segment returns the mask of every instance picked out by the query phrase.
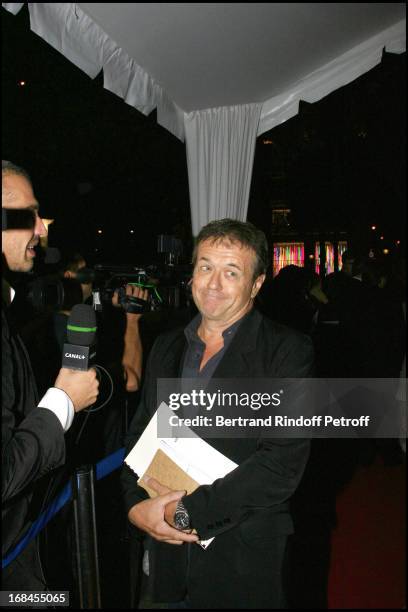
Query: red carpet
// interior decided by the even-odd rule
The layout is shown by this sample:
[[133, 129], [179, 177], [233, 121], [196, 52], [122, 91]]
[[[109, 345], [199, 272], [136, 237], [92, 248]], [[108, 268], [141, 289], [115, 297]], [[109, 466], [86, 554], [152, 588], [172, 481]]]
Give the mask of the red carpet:
[[378, 456], [374, 463], [367, 467], [360, 467], [349, 484], [339, 495], [337, 501], [338, 525], [333, 532], [332, 545], [332, 556], [329, 580], [329, 609], [401, 609], [406, 607], [406, 462], [401, 465], [387, 467]]

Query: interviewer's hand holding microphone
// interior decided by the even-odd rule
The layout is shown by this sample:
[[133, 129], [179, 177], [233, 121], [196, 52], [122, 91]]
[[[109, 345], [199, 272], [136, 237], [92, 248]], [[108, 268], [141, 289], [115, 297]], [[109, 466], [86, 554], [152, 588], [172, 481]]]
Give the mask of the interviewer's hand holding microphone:
[[69, 397], [73, 404], [76, 413], [95, 403], [99, 392], [99, 382], [97, 378], [96, 371], [92, 368], [87, 371], [77, 371], [62, 367], [54, 384], [55, 387], [63, 390]]
[[95, 354], [96, 318], [92, 307], [85, 304], [78, 304], [73, 308], [67, 324], [67, 336], [68, 342], [64, 344], [63, 352], [62, 365], [54, 386], [64, 391], [70, 398], [73, 404], [75, 412], [79, 412], [95, 403], [99, 392], [99, 383], [95, 369], [90, 366], [94, 363]]

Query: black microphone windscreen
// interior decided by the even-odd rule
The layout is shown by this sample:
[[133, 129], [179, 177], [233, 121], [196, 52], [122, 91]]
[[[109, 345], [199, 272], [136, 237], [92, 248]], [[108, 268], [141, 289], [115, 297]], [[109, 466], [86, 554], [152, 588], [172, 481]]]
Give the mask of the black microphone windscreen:
[[69, 317], [67, 325], [67, 339], [70, 344], [76, 344], [82, 346], [89, 346], [95, 342], [96, 330], [97, 330], [96, 317], [95, 312], [91, 306], [86, 304], [76, 304], [73, 308]]

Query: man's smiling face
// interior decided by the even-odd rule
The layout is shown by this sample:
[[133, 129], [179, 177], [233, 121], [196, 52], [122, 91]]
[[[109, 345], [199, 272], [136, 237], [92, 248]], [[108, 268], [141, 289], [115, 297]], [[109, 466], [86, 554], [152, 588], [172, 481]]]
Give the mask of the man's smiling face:
[[192, 282], [192, 292], [195, 304], [205, 319], [221, 323], [228, 327], [250, 310], [255, 296], [259, 290], [265, 278], [263, 274], [254, 279], [254, 272], [256, 261], [256, 255], [253, 250], [237, 242], [232, 243], [228, 239], [218, 240], [206, 239], [198, 245], [197, 255]]

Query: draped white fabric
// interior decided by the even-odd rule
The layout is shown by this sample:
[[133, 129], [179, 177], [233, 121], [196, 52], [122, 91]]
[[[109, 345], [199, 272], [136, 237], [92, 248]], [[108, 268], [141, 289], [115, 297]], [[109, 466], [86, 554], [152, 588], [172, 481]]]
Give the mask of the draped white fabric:
[[[120, 47], [75, 3], [28, 3], [32, 31], [39, 35], [76, 65], [93, 78], [103, 69], [104, 73], [104, 86], [144, 114], [148, 114], [156, 107], [158, 123], [167, 129], [183, 142], [184, 138], [184, 112], [168, 95], [159, 84]], [[381, 61], [382, 52], [384, 48], [389, 52], [402, 53], [406, 47], [406, 23], [404, 19], [353, 48], [292, 85], [284, 92], [263, 102], [258, 131], [258, 135], [263, 133], [282, 123], [298, 113], [299, 100], [315, 102], [339, 87], [343, 86], [372, 68]], [[2, 3], [3, 7], [15, 14], [21, 9], [24, 3]]]
[[344, 54], [305, 77], [285, 92], [264, 102], [259, 126], [258, 135], [263, 133], [284, 122], [298, 113], [299, 101], [302, 100], [311, 103], [318, 101], [336, 89], [349, 83], [374, 67], [381, 62], [383, 49], [389, 52], [401, 53], [405, 51], [406, 45], [406, 22], [403, 20], [350, 50]]
[[[92, 78], [104, 69], [104, 87], [119, 96], [142, 113], [147, 114], [157, 107], [157, 122], [182, 141], [186, 138], [193, 235], [210, 220], [228, 217], [245, 220], [247, 211], [256, 137], [297, 114], [300, 100], [315, 102], [336, 89], [350, 82], [380, 62], [383, 49], [398, 53], [405, 51], [405, 19], [377, 34], [294, 83], [284, 92], [262, 103], [221, 107], [185, 113], [145, 69], [140, 66], [92, 19], [75, 3], [28, 3], [32, 30], [39, 35]], [[16, 15], [24, 3], [2, 3], [3, 7]], [[285, 59], [283, 55], [280, 59], [284, 71]]]
[[[183, 141], [184, 137], [183, 111], [172, 101], [157, 82], [105, 33], [103, 29], [84, 13], [76, 3], [28, 3], [31, 29], [93, 79], [103, 69], [105, 88], [119, 96], [127, 103], [146, 115], [157, 107], [157, 122]], [[2, 3], [3, 7], [15, 15], [22, 8], [23, 3]]]
[[262, 104], [249, 104], [239, 106], [210, 109], [188, 113], [184, 115], [185, 127], [193, 235], [196, 236], [202, 227], [209, 221], [226, 217], [242, 220], [246, 220], [257, 132]]
[[30, 18], [30, 25], [33, 32], [40, 36], [89, 76], [94, 79], [102, 68], [105, 60], [114, 52], [115, 45], [103, 31], [74, 3], [28, 3]]
[[2, 6], [7, 10], [13, 14], [16, 15], [21, 9], [24, 5], [24, 3], [2, 3]]

